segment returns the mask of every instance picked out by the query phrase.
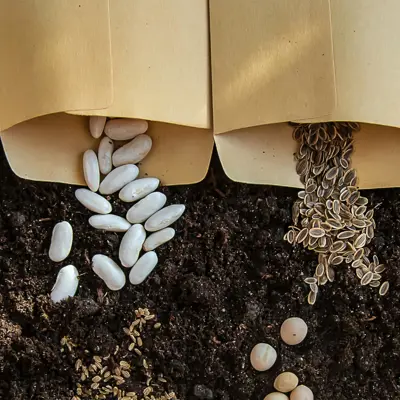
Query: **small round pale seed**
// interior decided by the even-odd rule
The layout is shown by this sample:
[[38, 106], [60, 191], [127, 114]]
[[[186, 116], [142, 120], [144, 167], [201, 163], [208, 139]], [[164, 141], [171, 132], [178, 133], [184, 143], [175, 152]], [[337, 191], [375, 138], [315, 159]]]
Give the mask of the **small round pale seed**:
[[277, 392], [274, 392], [269, 394], [263, 399], [266, 400], [289, 400], [289, 398], [285, 394]]
[[312, 391], [306, 386], [305, 385], [301, 385], [296, 388], [293, 391], [290, 395], [290, 400], [314, 400], [314, 396]]
[[259, 343], [254, 346], [251, 352], [250, 356], [250, 360], [253, 367], [255, 369], [258, 371], [265, 371], [270, 369], [274, 364], [277, 358], [277, 354], [274, 348], [268, 344], [264, 343]]
[[286, 393], [290, 392], [296, 388], [299, 382], [298, 378], [294, 373], [290, 372], [283, 372], [277, 376], [274, 382], [274, 388], [280, 392]]
[[308, 330], [307, 325], [303, 319], [297, 317], [289, 318], [283, 322], [280, 332], [282, 340], [289, 345], [296, 345], [302, 342], [305, 338], [307, 334]]

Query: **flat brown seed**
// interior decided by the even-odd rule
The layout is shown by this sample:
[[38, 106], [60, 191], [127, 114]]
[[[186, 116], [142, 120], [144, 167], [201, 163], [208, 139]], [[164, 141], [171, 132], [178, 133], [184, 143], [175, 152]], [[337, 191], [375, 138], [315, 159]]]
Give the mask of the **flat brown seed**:
[[327, 171], [325, 175], [325, 179], [328, 180], [332, 180], [336, 178], [338, 174], [339, 170], [339, 168], [337, 167], [333, 167]]
[[371, 287], [379, 287], [381, 283], [380, 281], [371, 281], [369, 285]]
[[362, 264], [362, 260], [360, 259], [358, 259], [352, 262], [352, 267], [355, 268], [359, 268]]
[[326, 222], [331, 228], [331, 229], [336, 230], [341, 229], [343, 228], [343, 224], [339, 221], [335, 219], [331, 218], [328, 218]]
[[307, 299], [309, 304], [312, 305], [314, 305], [316, 300], [317, 294], [315, 292], [311, 291], [310, 291], [308, 295], [308, 299]]
[[354, 260], [358, 260], [363, 258], [364, 254], [364, 250], [365, 249], [361, 248], [355, 251], [354, 256], [353, 255]]
[[365, 233], [361, 233], [354, 242], [354, 247], [358, 249], [363, 247], [365, 246], [367, 237]]
[[313, 277], [309, 277], [304, 280], [305, 283], [311, 285], [309, 284], [313, 284], [317, 283], [317, 279]]
[[339, 240], [338, 240], [331, 245], [329, 250], [333, 253], [337, 253], [342, 251], [345, 250], [346, 246], [346, 245], [343, 241]]
[[327, 275], [328, 280], [331, 282], [333, 282], [334, 281], [335, 273], [334, 269], [332, 267], [328, 266]]
[[379, 293], [382, 297], [383, 296], [387, 294], [389, 287], [389, 282], [385, 281], [387, 282], [382, 283], [381, 287], [380, 285]]
[[326, 275], [324, 275], [318, 278], [318, 285], [321, 286], [325, 285], [328, 281], [328, 279]]
[[301, 243], [305, 240], [308, 235], [308, 228], [303, 228], [299, 233], [297, 236], [297, 240], [296, 238], [297, 243]]
[[341, 264], [344, 260], [343, 256], [342, 256], [336, 255], [338, 256], [333, 257], [331, 261], [332, 266], [333, 265], [337, 265]]
[[340, 204], [339, 200], [334, 200], [333, 203], [333, 210], [335, 214], [339, 214], [340, 212]]
[[363, 220], [359, 220], [361, 219], [354, 218], [352, 221], [353, 226], [359, 229], [365, 228], [366, 226], [366, 222]]
[[361, 280], [361, 285], [367, 285], [371, 282], [373, 277], [373, 273], [370, 271], [369, 271], [366, 273], [365, 274]]
[[347, 230], [347, 231], [340, 232], [337, 236], [337, 238], [342, 240], [348, 239], [353, 237], [356, 233], [355, 231], [351, 231]]
[[314, 238], [319, 238], [325, 236], [325, 231], [321, 228], [311, 228], [308, 233], [309, 233], [310, 236]]
[[384, 264], [380, 264], [376, 266], [374, 272], [376, 273], [380, 273], [384, 272], [386, 268]]
[[382, 277], [382, 275], [378, 273], [373, 273], [373, 276], [372, 281], [379, 281]]
[[349, 204], [353, 205], [354, 204], [356, 203], [360, 196], [360, 193], [357, 191], [356, 191], [352, 193], [351, 194], [348, 200]]
[[324, 273], [324, 271], [325, 269], [323, 264], [321, 263], [319, 263], [316, 268], [315, 273], [315, 274], [317, 277], [321, 277]]
[[318, 285], [315, 283], [314, 283], [310, 285], [310, 288], [312, 292], [318, 293]]
[[362, 279], [364, 275], [364, 273], [362, 269], [363, 268], [357, 268], [356, 273], [356, 274], [359, 279]]

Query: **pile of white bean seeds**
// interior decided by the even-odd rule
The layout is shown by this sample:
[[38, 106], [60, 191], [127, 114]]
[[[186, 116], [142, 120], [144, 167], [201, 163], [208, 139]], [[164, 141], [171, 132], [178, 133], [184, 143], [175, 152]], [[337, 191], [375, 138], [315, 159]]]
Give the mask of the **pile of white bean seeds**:
[[[83, 156], [83, 168], [85, 180], [89, 189], [81, 188], [76, 190], [75, 196], [82, 205], [96, 214], [90, 217], [88, 222], [93, 228], [113, 232], [125, 232], [119, 246], [119, 264], [104, 254], [97, 254], [92, 257], [92, 269], [105, 283], [108, 288], [114, 291], [122, 289], [126, 283], [126, 275], [120, 266], [130, 269], [129, 280], [133, 286], [142, 283], [158, 264], [158, 258], [155, 249], [173, 238], [176, 231], [169, 226], [179, 219], [184, 212], [185, 206], [181, 204], [165, 206], [167, 199], [163, 193], [155, 191], [160, 183], [159, 179], [152, 177], [137, 179], [140, 169], [135, 165], [142, 161], [150, 151], [152, 146], [152, 139], [144, 133], [148, 130], [148, 121], [129, 119], [112, 119], [107, 121], [107, 117], [90, 117], [90, 132], [94, 138], [100, 138], [104, 131], [105, 135], [100, 141], [97, 154], [92, 150], [87, 150]], [[72, 227], [66, 220], [54, 226], [49, 253], [51, 261], [60, 262], [67, 258], [72, 247], [73, 235]], [[74, 296], [78, 287], [78, 269], [71, 264], [60, 269], [50, 297], [55, 303]], [[125, 217], [112, 214], [112, 205], [104, 196], [113, 194], [119, 191], [119, 200], [129, 203], [134, 203], [127, 213]], [[114, 141], [130, 141], [114, 151]]]

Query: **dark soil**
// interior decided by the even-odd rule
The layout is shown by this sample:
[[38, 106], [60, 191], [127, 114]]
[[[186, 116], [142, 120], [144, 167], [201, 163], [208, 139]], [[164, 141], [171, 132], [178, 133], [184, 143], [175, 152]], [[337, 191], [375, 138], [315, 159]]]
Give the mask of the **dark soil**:
[[[146, 336], [146, 347], [155, 369], [165, 375], [180, 399], [262, 399], [272, 388], [272, 382], [279, 372], [289, 370], [295, 372], [303, 383], [311, 387], [317, 400], [344, 399], [400, 399], [400, 190], [371, 191], [366, 194], [372, 205], [382, 204], [376, 210], [377, 233], [372, 248], [389, 267], [385, 274], [391, 285], [388, 295], [381, 299], [376, 289], [360, 286], [353, 270], [346, 266], [337, 267], [336, 282], [323, 286], [315, 307], [308, 306], [306, 299], [307, 288], [302, 279], [313, 273], [316, 263], [314, 255], [298, 247], [294, 248], [281, 239], [291, 220], [291, 205], [296, 196], [296, 190], [234, 183], [225, 177], [217, 160], [205, 182], [188, 187], [162, 188], [170, 203], [185, 203], [187, 212], [176, 225], [177, 237], [158, 250], [160, 264], [148, 280], [140, 286], [127, 285], [121, 292], [109, 292], [100, 279], [91, 272], [89, 259], [98, 252], [117, 257], [120, 235], [100, 232], [90, 228], [87, 221], [90, 214], [74, 198], [74, 186], [29, 182], [14, 176], [1, 152], [0, 263], [0, 398], [9, 400], [36, 399], [71, 399], [79, 376], [74, 372], [72, 356], [60, 352], [60, 339], [67, 334], [75, 343], [95, 353], [106, 354], [124, 339], [122, 328], [134, 319], [134, 308], [149, 307], [163, 324], [158, 333]], [[49, 294], [60, 266], [75, 264], [82, 275], [77, 297], [56, 307], [49, 300]], [[52, 228], [59, 220], [69, 220], [74, 228], [74, 245], [69, 259], [57, 266], [47, 255]], [[280, 324], [289, 316], [300, 316], [308, 322], [309, 334], [302, 344], [290, 348], [279, 339]], [[249, 353], [257, 342], [268, 342], [277, 349], [279, 357], [274, 369], [258, 374], [249, 364]], [[116, 213], [122, 213], [126, 206], [117, 202]]]

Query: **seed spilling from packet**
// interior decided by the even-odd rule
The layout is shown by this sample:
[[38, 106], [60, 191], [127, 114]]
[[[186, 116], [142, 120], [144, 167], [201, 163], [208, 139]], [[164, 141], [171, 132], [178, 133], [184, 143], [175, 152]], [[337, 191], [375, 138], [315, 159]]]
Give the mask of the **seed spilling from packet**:
[[334, 123], [294, 124], [293, 139], [298, 142], [298, 149], [295, 154], [296, 170], [305, 189], [298, 192], [298, 199], [294, 202], [292, 210], [293, 225], [283, 238], [291, 244], [300, 244], [318, 254], [318, 263], [313, 277], [304, 279], [310, 288], [308, 299], [309, 304], [313, 305], [317, 299], [318, 287], [334, 281], [337, 267], [343, 263], [351, 264], [361, 284], [379, 288], [379, 295], [386, 295], [389, 286], [388, 282], [381, 283], [381, 273], [385, 268], [376, 255], [370, 259], [370, 250], [367, 246], [371, 243], [376, 227], [373, 208], [368, 209], [368, 199], [362, 196], [358, 190], [356, 169], [351, 168], [351, 155], [353, 151], [353, 133], [359, 130], [358, 123], [332, 122]]

